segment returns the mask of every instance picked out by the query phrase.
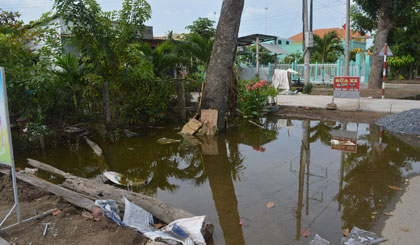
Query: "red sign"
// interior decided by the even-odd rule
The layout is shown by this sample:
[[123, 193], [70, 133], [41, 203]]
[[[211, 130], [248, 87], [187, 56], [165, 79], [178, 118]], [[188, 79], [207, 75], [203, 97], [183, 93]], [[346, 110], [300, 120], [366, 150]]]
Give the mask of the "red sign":
[[337, 150], [355, 153], [357, 152], [357, 139], [351, 138], [345, 138], [337, 137], [339, 138], [332, 137], [331, 140], [331, 146], [333, 150]]
[[359, 92], [360, 78], [358, 77], [334, 77], [334, 91], [340, 91], [355, 92]]

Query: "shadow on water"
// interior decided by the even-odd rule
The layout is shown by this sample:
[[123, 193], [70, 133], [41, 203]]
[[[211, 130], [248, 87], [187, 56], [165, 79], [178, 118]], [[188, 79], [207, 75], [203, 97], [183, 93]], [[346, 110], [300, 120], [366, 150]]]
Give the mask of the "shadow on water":
[[[114, 143], [97, 141], [104, 151], [104, 157], [97, 157], [83, 141], [70, 143], [40, 152], [23, 153], [16, 156], [18, 165], [23, 166], [26, 158], [30, 157], [53, 165], [67, 172], [90, 178], [97, 176], [105, 169], [119, 172], [131, 178], [145, 181], [144, 185], [136, 186], [134, 190], [161, 199], [198, 215], [206, 214], [209, 221], [215, 224], [214, 244], [307, 244], [316, 232], [334, 244], [339, 244], [343, 229], [355, 226], [369, 230], [374, 226], [377, 219], [396, 192], [387, 186], [391, 185], [400, 186], [406, 175], [420, 172], [420, 149], [412, 146], [373, 125], [350, 123], [264, 118], [254, 124], [244, 121], [233, 121], [227, 134], [211, 138], [203, 138], [197, 141], [182, 138], [172, 126], [165, 129], [150, 129], [139, 131], [140, 138], [124, 138]], [[180, 143], [161, 145], [155, 141], [162, 137], [181, 139]], [[311, 230], [310, 238], [302, 237], [301, 231], [307, 229]], [[269, 210], [265, 205], [271, 200], [276, 206]], [[347, 136], [355, 133], [354, 139]]]

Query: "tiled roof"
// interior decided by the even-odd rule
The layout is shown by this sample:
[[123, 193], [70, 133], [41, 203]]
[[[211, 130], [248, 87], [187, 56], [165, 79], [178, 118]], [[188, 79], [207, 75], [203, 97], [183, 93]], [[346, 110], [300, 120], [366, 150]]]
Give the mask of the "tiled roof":
[[[313, 31], [314, 36], [315, 34], [321, 37], [321, 38], [326, 34], [329, 32], [334, 31], [336, 31], [338, 35], [339, 38], [344, 39], [345, 39], [345, 29], [339, 28], [328, 28], [324, 29], [320, 29], [314, 30]], [[300, 33], [295, 35], [289, 38], [289, 40], [298, 41], [302, 41], [303, 39], [303, 37], [302, 32]], [[361, 37], [366, 38], [370, 38], [370, 36], [363, 36], [358, 32], [353, 32], [351, 35], [352, 38], [359, 38]]]

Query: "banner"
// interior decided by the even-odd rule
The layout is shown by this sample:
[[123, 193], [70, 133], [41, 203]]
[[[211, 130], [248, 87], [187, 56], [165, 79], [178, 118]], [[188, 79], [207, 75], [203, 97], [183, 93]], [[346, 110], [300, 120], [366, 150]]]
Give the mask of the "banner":
[[360, 78], [358, 77], [334, 77], [334, 97], [339, 98], [359, 98], [360, 96], [360, 87], [359, 89], [360, 83]]
[[13, 166], [12, 155], [12, 149], [10, 140], [11, 138], [9, 120], [9, 115], [8, 111], [7, 98], [5, 78], [4, 68], [0, 66], [0, 163], [8, 165]]

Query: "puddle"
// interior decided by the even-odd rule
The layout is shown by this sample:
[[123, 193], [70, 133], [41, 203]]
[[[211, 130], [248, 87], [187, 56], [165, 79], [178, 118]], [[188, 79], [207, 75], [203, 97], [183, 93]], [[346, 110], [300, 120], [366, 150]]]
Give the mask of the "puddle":
[[[244, 121], [232, 125], [226, 135], [221, 135], [214, 139], [204, 139], [201, 145], [191, 144], [191, 140], [184, 140], [180, 143], [161, 145], [155, 142], [160, 138], [183, 139], [172, 126], [168, 129], [146, 129], [139, 132], [140, 138], [124, 138], [115, 143], [107, 143], [94, 139], [104, 150], [104, 158], [97, 157], [83, 140], [77, 145], [64, 145], [42, 152], [22, 153], [15, 157], [18, 165], [23, 166], [28, 157], [48, 163], [68, 172], [85, 177], [94, 177], [107, 168], [133, 178], [146, 180], [145, 185], [135, 186], [134, 190], [160, 199], [198, 215], [207, 215], [207, 220], [215, 224], [214, 244], [308, 244], [316, 233], [327, 239], [333, 244], [339, 244], [343, 229], [355, 226], [368, 230], [372, 229], [379, 215], [396, 194], [388, 185], [401, 186], [406, 175], [420, 172], [420, 149], [412, 146], [373, 125], [350, 123], [346, 124], [316, 121], [267, 118], [260, 121], [264, 129]], [[310, 228], [311, 234], [308, 238], [301, 237], [301, 231]], [[267, 209], [267, 202], [273, 202], [275, 206]]]

